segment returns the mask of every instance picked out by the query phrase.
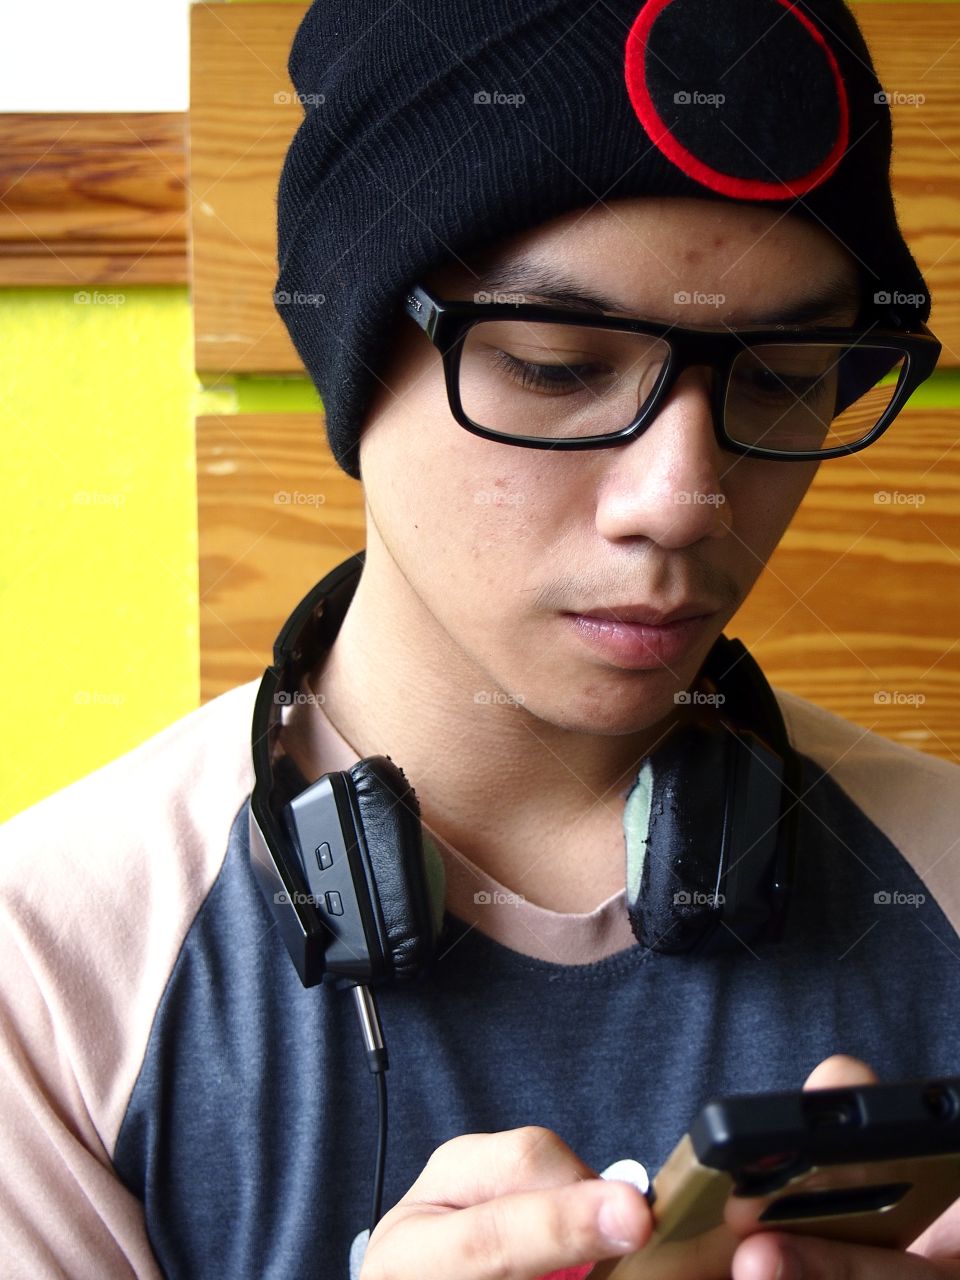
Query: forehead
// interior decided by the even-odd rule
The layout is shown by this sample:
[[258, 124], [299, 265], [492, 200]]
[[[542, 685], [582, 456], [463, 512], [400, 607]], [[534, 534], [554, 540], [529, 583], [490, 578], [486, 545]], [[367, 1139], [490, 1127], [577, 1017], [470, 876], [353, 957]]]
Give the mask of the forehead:
[[811, 220], [781, 210], [706, 199], [646, 197], [615, 201], [567, 213], [509, 237], [487, 243], [434, 271], [425, 281], [438, 288], [479, 289], [484, 281], [517, 290], [523, 281], [543, 274], [565, 276], [617, 304], [610, 309], [627, 312], [669, 309], [677, 293], [699, 291], [724, 300], [731, 316], [749, 305], [769, 313], [813, 295], [832, 295], [838, 309], [855, 309], [860, 282], [855, 259], [827, 231]]

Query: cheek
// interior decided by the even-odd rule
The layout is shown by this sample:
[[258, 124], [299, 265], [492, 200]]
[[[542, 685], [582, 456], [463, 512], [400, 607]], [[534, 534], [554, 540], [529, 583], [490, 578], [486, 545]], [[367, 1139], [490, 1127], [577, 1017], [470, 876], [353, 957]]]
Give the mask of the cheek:
[[735, 505], [734, 533], [764, 562], [780, 540], [819, 469], [820, 463], [783, 463], [756, 460], [751, 462], [749, 471], [745, 468], [738, 473], [734, 492], [728, 492], [728, 497]]
[[371, 415], [361, 443], [361, 467], [371, 519], [394, 561], [436, 617], [488, 628], [492, 620], [526, 604], [525, 583], [561, 532], [542, 527], [547, 514], [541, 508], [542, 472], [550, 461], [532, 451], [494, 444], [463, 430], [451, 417], [442, 383], [429, 370], [411, 390], [395, 387], [398, 397]]

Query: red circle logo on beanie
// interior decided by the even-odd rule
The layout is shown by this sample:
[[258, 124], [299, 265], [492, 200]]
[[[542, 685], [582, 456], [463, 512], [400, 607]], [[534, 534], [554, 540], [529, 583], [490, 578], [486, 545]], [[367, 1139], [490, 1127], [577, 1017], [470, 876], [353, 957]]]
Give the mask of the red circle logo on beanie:
[[646, 0], [631, 29], [626, 42], [625, 82], [634, 111], [653, 144], [688, 176], [707, 188], [738, 199], [778, 199], [801, 195], [825, 181], [846, 151], [849, 133], [849, 111], [845, 86], [836, 59], [821, 31], [796, 0]]

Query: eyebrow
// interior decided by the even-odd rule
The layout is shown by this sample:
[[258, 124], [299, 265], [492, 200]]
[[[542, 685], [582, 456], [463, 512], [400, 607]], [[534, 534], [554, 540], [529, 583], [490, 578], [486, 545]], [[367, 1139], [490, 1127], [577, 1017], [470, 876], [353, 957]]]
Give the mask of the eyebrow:
[[[618, 300], [599, 293], [557, 268], [524, 257], [482, 270], [473, 284], [475, 290], [500, 293], [518, 293], [579, 309], [585, 309], [629, 315], [633, 313]], [[835, 277], [822, 283], [810, 294], [789, 304], [756, 314], [743, 323], [750, 325], [786, 324], [797, 325], [824, 318], [839, 311], [853, 309], [859, 313], [860, 299], [856, 289], [846, 277]]]

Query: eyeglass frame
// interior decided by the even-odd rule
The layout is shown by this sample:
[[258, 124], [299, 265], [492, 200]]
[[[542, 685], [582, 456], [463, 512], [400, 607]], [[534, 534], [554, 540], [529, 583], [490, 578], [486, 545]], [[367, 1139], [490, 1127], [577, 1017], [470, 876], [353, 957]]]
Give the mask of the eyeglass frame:
[[[719, 447], [736, 454], [779, 461], [814, 461], [856, 453], [876, 442], [902, 410], [913, 393], [934, 371], [943, 345], [925, 324], [917, 321], [911, 328], [872, 329], [783, 326], [778, 328], [728, 327], [723, 331], [664, 325], [615, 313], [552, 307], [535, 303], [486, 303], [441, 298], [419, 283], [404, 296], [403, 309], [441, 353], [450, 410], [458, 424], [475, 435], [499, 443], [539, 449], [574, 450], [615, 447], [637, 439], [656, 416], [679, 377], [689, 366], [704, 365], [719, 375], [712, 380], [712, 418]], [[575, 325], [595, 329], [625, 331], [662, 340], [670, 352], [647, 403], [633, 421], [620, 431], [600, 436], [560, 438], [509, 435], [474, 423], [465, 413], [460, 396], [459, 373], [464, 343], [469, 330], [479, 322], [517, 319]], [[891, 402], [870, 432], [859, 441], [826, 449], [785, 452], [734, 441], [723, 428], [725, 404], [733, 362], [742, 350], [754, 345], [787, 344], [798, 339], [809, 345], [836, 343], [856, 345], [858, 339], [868, 340], [871, 346], [900, 350], [906, 355]]]

